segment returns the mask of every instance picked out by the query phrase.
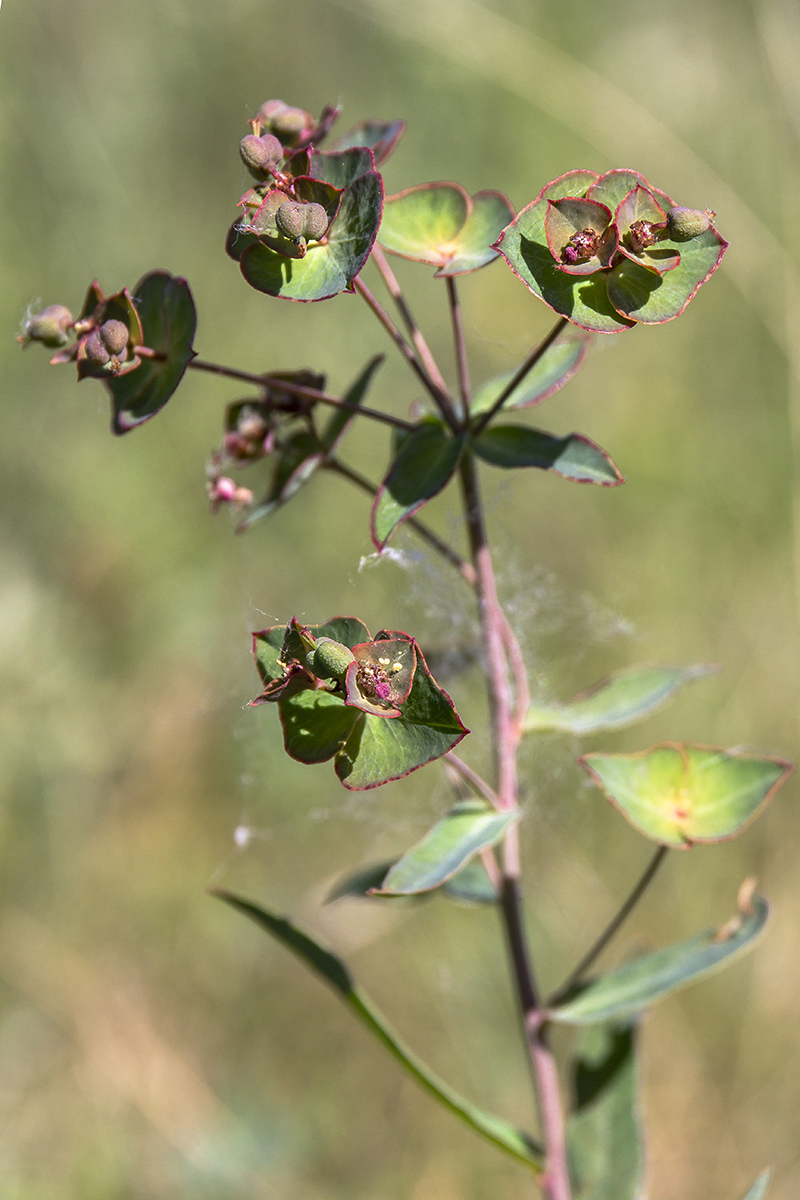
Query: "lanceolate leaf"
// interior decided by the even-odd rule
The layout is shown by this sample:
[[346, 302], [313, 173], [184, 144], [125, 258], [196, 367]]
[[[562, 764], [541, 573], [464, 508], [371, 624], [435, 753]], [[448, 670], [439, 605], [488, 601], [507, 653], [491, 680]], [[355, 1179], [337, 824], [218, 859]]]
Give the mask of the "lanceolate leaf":
[[371, 516], [371, 530], [374, 544], [381, 551], [397, 527], [421, 508], [430, 499], [443, 489], [455, 471], [464, 445], [464, 436], [454, 437], [437, 421], [431, 420], [425, 422], [405, 440], [383, 483], [376, 494]]
[[718, 668], [707, 664], [699, 664], [686, 668], [656, 667], [635, 667], [605, 678], [566, 702], [531, 706], [525, 721], [525, 732], [554, 731], [583, 735], [626, 727], [644, 718], [661, 707], [685, 684], [713, 673]]
[[[384, 361], [385, 356], [381, 354], [373, 357], [350, 387], [340, 398], [346, 405], [361, 405], [366, 394], [378, 369]], [[356, 414], [343, 408], [333, 411], [321, 439], [322, 444], [328, 454], [335, 450]]]
[[718, 748], [665, 742], [633, 754], [587, 754], [579, 760], [608, 798], [640, 832], [663, 845], [686, 849], [699, 842], [718, 842], [735, 836], [771, 798], [793, 770], [793, 765], [779, 758], [739, 753]]
[[385, 893], [380, 890], [385, 879], [394, 864], [392, 860], [369, 864], [347, 874], [340, 879], [326, 896], [326, 904], [347, 897], [371, 900], [393, 900], [421, 902], [440, 893], [458, 901], [479, 904], [494, 904], [498, 898], [497, 892], [488, 876], [481, 860], [476, 856], [435, 890], [407, 895], [403, 893]]
[[[582, 366], [589, 348], [590, 340], [587, 335], [583, 334], [568, 341], [558, 339], [552, 344], [505, 402], [501, 412], [530, 407], [543, 401], [566, 384]], [[470, 407], [471, 416], [478, 416], [490, 410], [516, 372], [512, 370], [484, 383], [475, 391]]]
[[603, 486], [616, 486], [624, 482], [624, 478], [606, 452], [595, 443], [581, 434], [571, 434], [559, 437], [537, 430], [513, 425], [501, 426], [493, 425], [477, 437], [472, 438], [470, 443], [476, 454], [493, 465], [504, 468], [533, 467], [548, 470], [576, 482], [599, 484]]
[[740, 910], [736, 917], [720, 930], [713, 930], [634, 960], [591, 983], [573, 999], [549, 1011], [549, 1018], [560, 1023], [583, 1025], [634, 1016], [665, 996], [727, 965], [738, 955], [751, 948], [766, 924], [769, 912], [767, 901], [758, 895], [745, 895], [740, 901]]
[[430, 829], [427, 834], [392, 867], [379, 889], [382, 895], [406, 895], [429, 891], [440, 886], [455, 875], [478, 852], [497, 843], [512, 823], [518, 819], [519, 812], [499, 812], [476, 800], [468, 800], [457, 805]]
[[765, 1200], [773, 1175], [772, 1169], [766, 1169], [753, 1186], [742, 1199], [744, 1200]]
[[566, 1125], [569, 1168], [573, 1187], [573, 1200], [639, 1200], [644, 1180], [644, 1152], [639, 1103], [639, 1085], [636, 1049], [637, 1032], [634, 1023], [605, 1023], [583, 1027], [579, 1034], [572, 1066], [574, 1109]]
[[489, 1142], [538, 1172], [542, 1171], [542, 1153], [531, 1138], [508, 1123], [480, 1109], [464, 1099], [439, 1078], [406, 1046], [384, 1018], [355, 984], [345, 963], [337, 956], [287, 918], [221, 889], [213, 889], [212, 893], [248, 917], [297, 956], [333, 988], [365, 1027], [417, 1082], [432, 1096]]
[[196, 327], [196, 312], [191, 292], [185, 280], [162, 271], [153, 271], [137, 282], [133, 297], [142, 327], [143, 344], [165, 357], [164, 361], [145, 358], [135, 370], [105, 381], [111, 394], [113, 411], [112, 430], [117, 434], [128, 432], [154, 415], [166, 404], [180, 383], [188, 363], [194, 356], [192, 343]]
[[303, 302], [319, 301], [353, 289], [353, 282], [369, 256], [381, 217], [384, 184], [376, 171], [369, 171], [357, 177], [342, 197], [338, 213], [328, 233], [326, 243], [312, 243], [302, 259], [287, 258], [257, 241], [239, 250], [239, 243], [231, 244], [229, 236], [229, 253], [239, 257], [241, 271], [248, 283], [257, 290], [271, 295]]

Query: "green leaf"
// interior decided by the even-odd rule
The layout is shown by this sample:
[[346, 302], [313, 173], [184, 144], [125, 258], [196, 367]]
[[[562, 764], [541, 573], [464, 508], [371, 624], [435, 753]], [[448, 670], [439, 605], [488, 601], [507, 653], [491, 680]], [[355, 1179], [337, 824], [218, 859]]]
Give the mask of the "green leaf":
[[424, 837], [394, 864], [381, 885], [380, 892], [384, 895], [409, 895], [434, 890], [450, 879], [478, 853], [499, 842], [511, 824], [519, 819], [519, 811], [499, 812], [476, 800], [467, 800], [458, 804], [431, 828]]
[[703, 283], [707, 281], [720, 264], [728, 244], [712, 227], [696, 237], [681, 242], [662, 238], [657, 245], [658, 251], [670, 251], [681, 255], [678, 265], [661, 276], [627, 258], [623, 258], [608, 274], [608, 294], [611, 302], [621, 315], [643, 323], [664, 323], [680, 315]]
[[738, 955], [751, 948], [766, 924], [769, 913], [768, 901], [757, 895], [740, 897], [740, 912], [722, 930], [710, 930], [691, 939], [638, 958], [592, 982], [574, 998], [550, 1010], [548, 1015], [551, 1020], [567, 1024], [585, 1025], [636, 1015], [665, 996], [727, 965]]
[[470, 197], [460, 184], [436, 182], [412, 187], [386, 198], [378, 239], [382, 248], [397, 255], [439, 267], [445, 266], [452, 255], [452, 249], [466, 223], [471, 207]]
[[497, 257], [497, 251], [491, 247], [514, 214], [513, 206], [501, 192], [481, 191], [471, 198], [459, 184], [437, 182], [415, 186], [387, 198], [378, 239], [381, 246], [391, 253], [440, 268], [436, 277], [451, 276], [476, 270]]
[[604, 204], [614, 212], [629, 193], [637, 187], [642, 187], [651, 193], [658, 202], [665, 202], [664, 207], [671, 208], [674, 202], [664, 193], [652, 187], [644, 177], [637, 172], [626, 169], [613, 169], [601, 176], [592, 184], [587, 194], [589, 199]]
[[603, 679], [566, 702], [532, 706], [528, 711], [525, 722], [525, 732], [556, 731], [582, 735], [622, 728], [643, 719], [661, 707], [685, 684], [714, 673], [718, 668], [708, 664], [697, 664], [687, 668], [655, 667], [634, 667]]
[[572, 434], [560, 437], [520, 426], [495, 426], [487, 429], [477, 437], [470, 439], [470, 443], [476, 454], [492, 465], [505, 468], [534, 467], [551, 471], [575, 482], [599, 484], [603, 486], [616, 486], [624, 482], [624, 478], [605, 451], [584, 435]]
[[310, 173], [313, 178], [325, 181], [340, 189], [348, 187], [355, 179], [369, 171], [374, 170], [375, 164], [372, 153], [367, 147], [352, 147], [339, 152], [315, 152], [311, 154], [311, 164]]
[[141, 278], [134, 289], [134, 299], [142, 326], [143, 344], [165, 357], [165, 361], [146, 359], [133, 371], [105, 381], [111, 394], [113, 411], [112, 430], [118, 436], [129, 431], [150, 418], [163, 408], [180, 383], [188, 363], [195, 356], [192, 346], [196, 325], [196, 312], [191, 292], [185, 280], [162, 271], [154, 271]]
[[320, 690], [303, 690], [294, 695], [280, 698], [279, 708], [284, 735], [284, 743], [287, 754], [299, 761], [308, 764], [325, 762], [337, 754], [363, 716], [358, 710], [345, 706], [341, 698]]
[[448, 694], [435, 683], [421, 652], [417, 646], [417, 666], [411, 691], [398, 718], [384, 718], [362, 714], [335, 761], [336, 773], [345, 787], [351, 790], [365, 790], [404, 776], [453, 749], [468, 731], [461, 721]]
[[793, 765], [780, 758], [740, 753], [719, 748], [665, 742], [632, 754], [587, 754], [578, 760], [609, 799], [640, 832], [663, 845], [686, 849], [699, 842], [719, 842], [735, 836], [772, 797], [777, 789], [792, 773]]
[[405, 440], [386, 477], [376, 494], [371, 513], [371, 530], [373, 541], [378, 550], [382, 550], [397, 527], [421, 509], [425, 503], [444, 488], [456, 470], [465, 441], [463, 436], [452, 436], [437, 420], [427, 420]]
[[549, 197], [544, 195], [523, 209], [500, 236], [495, 245], [514, 272], [531, 291], [558, 313], [584, 329], [603, 334], [617, 333], [631, 327], [633, 323], [620, 315], [609, 300], [606, 282], [607, 272], [600, 271], [588, 276], [570, 275], [559, 268], [547, 243], [545, 224]]
[[304, 258], [298, 259], [287, 258], [259, 242], [245, 246], [239, 257], [241, 271], [248, 283], [257, 290], [275, 296], [303, 302], [319, 301], [353, 289], [353, 282], [369, 256], [381, 218], [383, 199], [383, 185], [380, 175], [374, 171], [368, 171], [357, 178], [342, 196], [338, 213], [329, 231], [327, 243], [311, 243]]
[[578, 169], [566, 173], [546, 185], [535, 199], [534, 203], [544, 200], [554, 200], [574, 196], [585, 196], [590, 188], [597, 182], [600, 177], [597, 172], [583, 169]]
[[471, 199], [472, 208], [454, 246], [452, 255], [435, 275], [439, 278], [472, 272], [491, 262], [499, 256], [493, 245], [504, 228], [515, 215], [513, 207], [505, 195], [495, 191], [483, 191], [475, 194]]
[[537, 1172], [542, 1171], [542, 1152], [529, 1136], [509, 1123], [483, 1111], [460, 1096], [429, 1069], [404, 1043], [382, 1015], [356, 986], [346, 965], [341, 959], [288, 919], [224, 890], [212, 888], [212, 893], [251, 919], [295, 954], [336, 991], [364, 1026], [416, 1081], [435, 1099], [485, 1139]]
[[377, 863], [370, 863], [349, 872], [340, 878], [327, 894], [325, 898], [325, 904], [344, 898], [373, 899], [393, 864], [393, 860], [387, 860]]
[[772, 1169], [768, 1168], [759, 1177], [759, 1178], [748, 1192], [743, 1198], [743, 1200], [765, 1200], [773, 1175]]
[[418, 903], [431, 898], [437, 894], [442, 894], [461, 902], [480, 904], [496, 903], [498, 899], [497, 891], [491, 882], [480, 858], [474, 858], [448, 879], [437, 889], [408, 896], [403, 894], [385, 893], [380, 890], [384, 880], [394, 864], [394, 860], [368, 864], [344, 875], [326, 895], [325, 902], [330, 903], [342, 898], [356, 898], [368, 900], [395, 900]]
[[[557, 339], [544, 353], [535, 366], [525, 377], [504, 403], [501, 412], [531, 407], [545, 400], [566, 384], [582, 366], [588, 352], [590, 340], [584, 333], [578, 341]], [[490, 410], [517, 371], [511, 370], [486, 382], [476, 389], [470, 405], [471, 416], [478, 416]]]
[[403, 120], [388, 121], [366, 120], [359, 123], [330, 144], [332, 150], [341, 151], [354, 147], [367, 147], [372, 150], [376, 167], [385, 161], [393, 151], [405, 130], [406, 126]]
[[574, 1108], [567, 1125], [567, 1152], [574, 1200], [639, 1200], [644, 1183], [644, 1151], [639, 1104], [639, 1086], [635, 1026], [625, 1023], [603, 1023], [584, 1027], [580, 1032], [572, 1065]]

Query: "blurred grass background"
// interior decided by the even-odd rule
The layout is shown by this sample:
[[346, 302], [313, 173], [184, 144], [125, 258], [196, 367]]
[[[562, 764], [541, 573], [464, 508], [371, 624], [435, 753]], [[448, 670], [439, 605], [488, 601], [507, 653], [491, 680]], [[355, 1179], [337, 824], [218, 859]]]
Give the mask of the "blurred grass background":
[[[203, 463], [220, 436], [222, 406], [247, 392], [192, 375], [159, 418], [122, 440], [109, 437], [106, 393], [13, 344], [19, 318], [33, 297], [77, 307], [94, 275], [110, 293], [157, 266], [188, 277], [199, 308], [198, 352], [253, 371], [313, 366], [339, 390], [384, 340], [355, 296], [302, 308], [252, 293], [221, 249], [245, 177], [236, 149], [247, 119], [270, 96], [312, 109], [340, 100], [342, 130], [364, 117], [407, 118], [409, 130], [384, 172], [388, 191], [438, 177], [506, 191], [519, 209], [551, 178], [573, 167], [635, 167], [684, 204], [713, 207], [732, 246], [722, 269], [678, 322], [600, 341], [582, 374], [535, 417], [556, 433], [580, 428], [610, 450], [629, 481], [615, 492], [486, 471], [490, 517], [503, 586], [541, 694], [564, 698], [608, 672], [639, 661], [719, 661], [723, 669], [642, 728], [579, 746], [554, 737], [529, 748], [526, 841], [531, 923], [544, 984], [555, 984], [641, 868], [650, 849], [589, 787], [573, 760], [585, 748], [637, 748], [668, 737], [798, 755], [796, 454], [800, 416], [800, 310], [797, 241], [800, 22], [790, 2], [626, 3], [379, 0], [105, 2], [7, 1], [0, 13], [4, 406], [0, 661], [3, 713], [0, 826], [0, 1170], [4, 1200], [239, 1200], [522, 1200], [533, 1192], [525, 1173], [465, 1131], [412, 1086], [301, 966], [202, 891], [217, 882], [289, 910], [334, 943], [393, 1022], [458, 1088], [524, 1124], [531, 1115], [495, 916], [439, 902], [413, 907], [319, 906], [326, 887], [344, 869], [405, 849], [449, 800], [435, 767], [373, 793], [343, 794], [328, 767], [302, 768], [284, 759], [274, 712], [242, 709], [256, 687], [247, 631], [291, 616], [356, 612], [372, 627], [408, 627], [428, 646], [468, 645], [475, 632], [468, 596], [408, 537], [409, 564], [357, 569], [369, 549], [366, 503], [336, 479], [318, 479], [286, 510], [240, 539], [206, 508]], [[751, 958], [655, 1010], [645, 1023], [644, 1068], [653, 1200], [736, 1200], [768, 1161], [776, 1164], [775, 1200], [800, 1192], [800, 907], [796, 784], [738, 842], [673, 858], [613, 953], [676, 939], [730, 916], [737, 884], [752, 871], [777, 907], [770, 933]], [[553, 316], [499, 263], [462, 283], [475, 380], [509, 368], [549, 329]], [[425, 269], [399, 262], [397, 270], [441, 360], [451, 364], [442, 288]], [[474, 734], [465, 747], [476, 764], [487, 752], [476, 672], [446, 682]], [[390, 357], [370, 398], [404, 415], [416, 388]], [[345, 458], [374, 476], [386, 458], [386, 435], [370, 427], [347, 444]], [[438, 530], [457, 538], [455, 499], [430, 506]]]

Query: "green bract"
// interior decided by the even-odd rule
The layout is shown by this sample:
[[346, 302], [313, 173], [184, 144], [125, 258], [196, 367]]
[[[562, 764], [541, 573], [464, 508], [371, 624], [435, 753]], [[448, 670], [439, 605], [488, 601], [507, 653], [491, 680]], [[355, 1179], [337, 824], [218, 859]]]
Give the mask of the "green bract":
[[[372, 640], [365, 625], [355, 618], [336, 617], [322, 625], [306, 627], [294, 620], [287, 626], [276, 626], [253, 635], [254, 657], [265, 688], [252, 703], [278, 702], [286, 749], [290, 756], [308, 764], [334, 759], [336, 772], [344, 786], [352, 790], [365, 790], [403, 776], [450, 751], [467, 733], [447, 693], [436, 684], [414, 639], [402, 632], [382, 631]], [[346, 670], [345, 680], [315, 676], [309, 666], [309, 649], [326, 637], [353, 651], [354, 660]]]
[[718, 748], [665, 742], [633, 754], [586, 754], [579, 760], [608, 798], [638, 830], [657, 842], [675, 848], [687, 849], [699, 842], [718, 842], [734, 837], [770, 798], [792, 772], [794, 766], [783, 759], [739, 753]]
[[493, 244], [524, 283], [553, 309], [580, 327], [599, 333], [617, 333], [637, 323], [659, 324], [678, 316], [719, 264], [728, 243], [719, 235], [708, 215], [705, 228], [692, 237], [685, 236], [685, 229], [701, 227], [684, 222], [678, 236], [669, 215], [676, 205], [667, 194], [653, 187], [637, 172], [616, 169], [601, 176], [589, 171], [572, 171], [546, 185], [533, 202], [524, 208]]
[[480, 192], [471, 197], [459, 183], [437, 182], [415, 186], [387, 198], [378, 238], [380, 245], [391, 253], [438, 267], [437, 276], [453, 276], [473, 271], [497, 258], [497, 251], [491, 247], [513, 212], [513, 207], [502, 193], [491, 191]]

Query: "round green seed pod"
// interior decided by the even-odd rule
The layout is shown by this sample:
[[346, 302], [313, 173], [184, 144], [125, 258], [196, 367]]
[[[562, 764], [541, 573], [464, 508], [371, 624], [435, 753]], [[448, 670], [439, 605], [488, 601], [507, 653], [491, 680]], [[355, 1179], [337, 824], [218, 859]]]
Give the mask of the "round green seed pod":
[[95, 365], [104, 366], [110, 362], [111, 355], [102, 340], [99, 331], [94, 331], [86, 340], [84, 347], [86, 358]]
[[120, 355], [127, 345], [129, 332], [125, 324], [121, 320], [110, 319], [101, 326], [99, 333], [101, 341], [111, 355]]
[[304, 232], [307, 238], [318, 240], [324, 235], [328, 226], [328, 216], [323, 206], [317, 203], [310, 203], [303, 206], [304, 224]]
[[346, 646], [331, 639], [322, 637], [318, 640], [314, 649], [307, 654], [306, 665], [318, 678], [343, 680], [348, 667], [355, 657], [352, 651]]
[[278, 138], [271, 134], [267, 134], [257, 137], [253, 134], [249, 134], [240, 140], [240, 156], [247, 167], [258, 177], [271, 169], [280, 159], [283, 155], [283, 148]]
[[279, 207], [275, 215], [275, 221], [278, 229], [288, 237], [295, 239], [299, 238], [304, 233], [304, 205], [293, 201], [287, 201]]
[[682, 207], [674, 207], [667, 214], [667, 220], [668, 230], [671, 237], [681, 239], [693, 238], [706, 231], [710, 226], [712, 214], [707, 210], [698, 210]]

